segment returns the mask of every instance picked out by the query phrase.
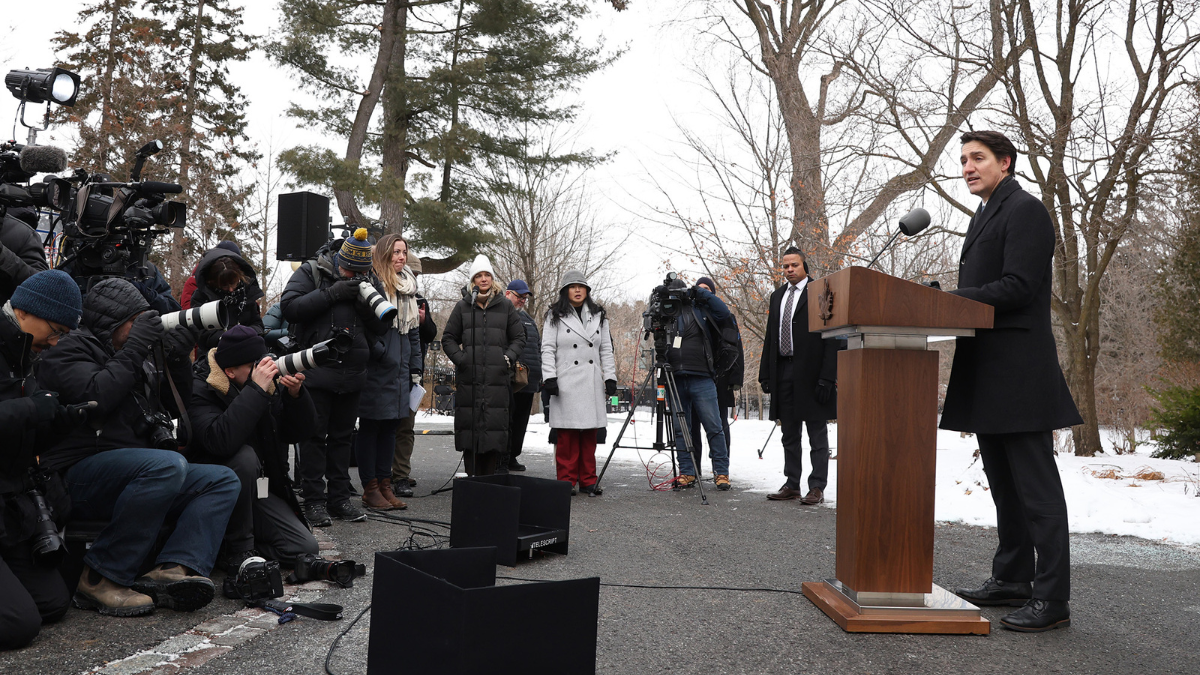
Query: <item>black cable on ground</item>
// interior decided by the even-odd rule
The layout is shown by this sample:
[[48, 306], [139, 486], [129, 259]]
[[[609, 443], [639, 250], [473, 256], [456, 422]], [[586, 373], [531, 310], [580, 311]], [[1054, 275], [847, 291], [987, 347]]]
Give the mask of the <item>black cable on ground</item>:
[[341, 631], [331, 644], [325, 662], [325, 671], [327, 675], [336, 675], [331, 668], [331, 663], [332, 657], [339, 643], [367, 612], [372, 608], [369, 603], [357, 616], [354, 620]]

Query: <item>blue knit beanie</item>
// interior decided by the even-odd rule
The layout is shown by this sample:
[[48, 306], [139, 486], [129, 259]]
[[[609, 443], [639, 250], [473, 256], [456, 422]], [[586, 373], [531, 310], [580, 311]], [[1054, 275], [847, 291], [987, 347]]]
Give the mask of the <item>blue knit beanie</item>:
[[78, 328], [82, 307], [82, 300], [79, 286], [70, 275], [60, 270], [45, 270], [37, 273], [27, 279], [16, 288], [11, 300], [11, 306], [48, 321], [59, 324], [73, 330]]

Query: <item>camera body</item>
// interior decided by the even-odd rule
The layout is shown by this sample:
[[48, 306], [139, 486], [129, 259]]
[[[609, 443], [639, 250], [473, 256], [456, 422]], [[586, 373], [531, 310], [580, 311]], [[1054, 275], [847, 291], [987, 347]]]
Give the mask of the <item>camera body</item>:
[[54, 510], [46, 502], [43, 491], [47, 478], [43, 472], [31, 467], [29, 471], [33, 487], [26, 491], [26, 495], [32, 503], [36, 512], [36, 519], [33, 536], [30, 541], [34, 560], [40, 567], [57, 568], [66, 557], [67, 551], [65, 542], [54, 521]]
[[685, 282], [679, 279], [677, 274], [673, 272], [668, 272], [663, 283], [653, 289], [647, 304], [647, 310], [643, 313], [644, 329], [648, 332], [653, 332], [657, 333], [673, 329], [677, 318], [681, 315], [686, 306], [690, 306], [691, 302]]
[[364, 576], [366, 567], [350, 560], [340, 561], [332, 561], [309, 554], [305, 554], [298, 558], [293, 573], [298, 584], [314, 580], [320, 580], [331, 581], [343, 588], [352, 587], [354, 578]]
[[255, 555], [243, 561], [234, 577], [227, 577], [223, 586], [223, 593], [226, 597], [239, 598], [248, 603], [258, 600], [281, 597], [284, 593], [282, 576], [278, 562], [273, 560], [269, 561]]
[[174, 435], [173, 426], [171, 418], [161, 411], [153, 412], [147, 412], [143, 411], [142, 415], [134, 420], [133, 430], [140, 436], [149, 437], [152, 448], [167, 450], [178, 450], [179, 444]]

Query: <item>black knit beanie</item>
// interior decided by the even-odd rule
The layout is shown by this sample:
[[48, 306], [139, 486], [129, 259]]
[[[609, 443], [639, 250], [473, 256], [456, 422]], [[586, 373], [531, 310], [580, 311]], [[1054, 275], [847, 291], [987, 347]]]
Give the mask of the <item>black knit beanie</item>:
[[245, 364], [259, 361], [267, 352], [265, 341], [255, 330], [243, 325], [238, 325], [225, 332], [219, 341], [215, 356], [216, 363], [221, 368], [231, 368]]

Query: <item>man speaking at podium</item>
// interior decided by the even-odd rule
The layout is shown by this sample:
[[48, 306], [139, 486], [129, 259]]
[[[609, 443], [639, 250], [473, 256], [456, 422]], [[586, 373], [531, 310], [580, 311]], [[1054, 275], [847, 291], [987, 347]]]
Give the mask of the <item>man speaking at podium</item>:
[[1082, 423], [1059, 365], [1050, 317], [1054, 230], [1046, 207], [1020, 187], [1014, 178], [1016, 149], [1009, 139], [996, 131], [977, 131], [962, 135], [962, 173], [972, 194], [983, 200], [968, 228], [960, 260], [957, 295], [994, 306], [994, 328], [958, 339], [940, 428], [975, 433], [997, 513], [999, 546], [993, 560], [992, 575], [980, 588], [955, 590], [956, 594], [977, 605], [1013, 605], [1021, 608], [1001, 618], [1002, 626], [1016, 631], [1039, 632], [1069, 625], [1069, 545], [1066, 503], [1053, 452], [1053, 430]]

